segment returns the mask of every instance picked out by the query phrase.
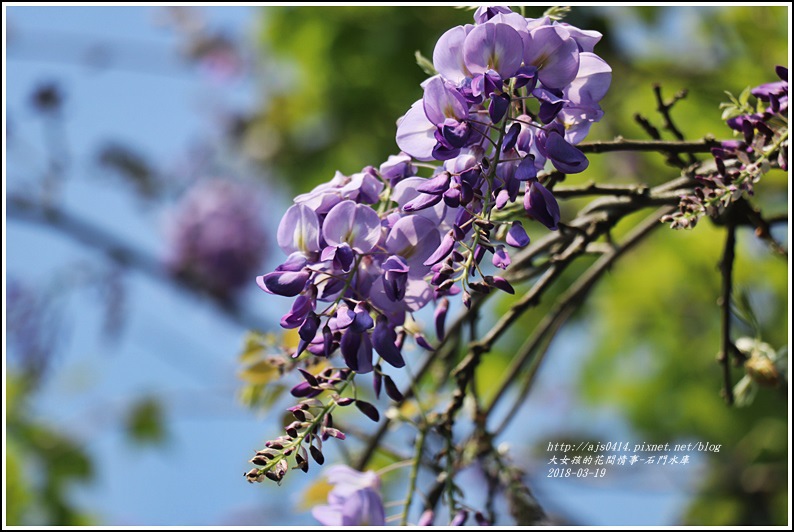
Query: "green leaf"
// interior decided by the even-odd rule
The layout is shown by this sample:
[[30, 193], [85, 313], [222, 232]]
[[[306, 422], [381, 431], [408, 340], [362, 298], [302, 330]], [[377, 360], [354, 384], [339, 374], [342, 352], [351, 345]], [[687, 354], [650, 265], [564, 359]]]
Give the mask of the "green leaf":
[[126, 420], [126, 432], [131, 441], [137, 444], [160, 444], [164, 442], [167, 436], [165, 427], [163, 410], [160, 402], [154, 398], [144, 398], [133, 405], [128, 412]]
[[417, 64], [427, 75], [432, 76], [436, 75], [438, 73], [435, 68], [432, 62], [427, 58], [418, 50], [415, 51], [415, 56]]

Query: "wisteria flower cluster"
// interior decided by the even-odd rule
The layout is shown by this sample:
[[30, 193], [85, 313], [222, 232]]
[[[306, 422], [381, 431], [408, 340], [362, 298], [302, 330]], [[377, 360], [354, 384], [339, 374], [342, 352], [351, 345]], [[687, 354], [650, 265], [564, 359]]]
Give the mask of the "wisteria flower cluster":
[[[713, 174], [698, 176], [699, 185], [692, 194], [683, 196], [677, 212], [664, 218], [674, 228], [693, 228], [701, 217], [708, 216], [715, 218], [721, 215], [730, 204], [745, 193], [752, 195], [755, 183], [775, 164], [784, 171], [788, 171], [788, 69], [779, 65], [775, 70], [780, 80], [764, 84], [744, 92], [737, 98], [731, 96], [732, 101], [723, 105], [723, 117], [730, 128], [740, 135], [740, 139], [722, 142], [720, 146], [712, 149], [717, 171]], [[750, 96], [756, 97], [756, 106], [750, 104]]]
[[166, 260], [168, 268], [175, 274], [185, 276], [204, 287], [209, 293], [223, 300], [231, 299], [250, 279], [259, 267], [270, 239], [265, 230], [261, 214], [261, 203], [248, 187], [234, 181], [222, 179], [208, 179], [197, 184], [186, 193], [172, 212], [167, 222], [167, 235], [169, 242], [169, 255]]
[[[530, 242], [523, 223], [532, 219], [555, 231], [560, 223], [560, 209], [551, 191], [541, 182], [542, 170], [553, 168], [565, 174], [585, 171], [589, 161], [576, 146], [603, 114], [599, 105], [611, 81], [611, 68], [592, 50], [602, 36], [549, 18], [528, 19], [504, 6], [477, 9], [473, 24], [452, 28], [441, 36], [432, 55], [435, 74], [423, 83], [424, 94], [398, 122], [396, 140], [401, 151], [377, 167], [370, 166], [350, 176], [338, 172], [331, 181], [296, 197], [278, 226], [277, 243], [288, 256], [285, 262], [256, 281], [267, 292], [294, 299], [291, 309], [281, 320], [281, 327], [298, 330], [300, 340], [292, 356], [308, 353], [328, 359], [340, 351], [345, 365], [340, 382], [348, 382], [357, 374], [374, 374], [376, 394], [383, 384], [392, 399], [403, 396], [383, 369], [384, 363], [398, 369], [405, 365], [402, 348], [408, 335], [423, 348], [432, 349], [426, 337], [414, 327], [411, 314], [435, 302], [435, 333], [443, 339], [449, 296], [460, 294], [468, 306], [472, 292], [488, 292], [494, 288], [513, 293], [513, 287], [493, 269], [506, 269], [511, 263], [510, 249], [522, 248]], [[340, 405], [355, 403], [369, 418], [378, 419], [373, 405], [342, 396], [339, 383], [333, 383], [332, 404], [307, 410], [314, 420]], [[304, 381], [292, 391], [297, 397], [316, 397], [329, 387], [305, 370]], [[283, 459], [283, 453], [269, 453], [271, 458], [254, 462], [263, 466], [249, 474], [249, 480], [259, 480]], [[318, 428], [311, 423], [295, 438], [278, 443], [284, 449], [296, 449], [304, 438], [315, 438]], [[527, 216], [514, 220], [502, 211], [521, 200]]]

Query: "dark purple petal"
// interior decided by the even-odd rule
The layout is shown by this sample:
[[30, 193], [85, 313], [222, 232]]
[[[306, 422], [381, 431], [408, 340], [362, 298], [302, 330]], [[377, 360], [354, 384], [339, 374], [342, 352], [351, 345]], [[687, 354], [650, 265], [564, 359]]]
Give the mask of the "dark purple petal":
[[320, 318], [313, 312], [309, 312], [304, 322], [299, 329], [299, 334], [300, 338], [308, 342], [312, 341], [315, 337], [320, 325]]
[[511, 263], [511, 260], [509, 255], [503, 246], [498, 246], [495, 251], [493, 257], [492, 262], [495, 267], [502, 269], [507, 269]]
[[488, 110], [491, 121], [495, 124], [499, 123], [505, 115], [509, 107], [510, 99], [506, 94], [498, 94], [491, 97]]
[[552, 193], [536, 181], [530, 181], [529, 185], [524, 197], [524, 207], [528, 215], [539, 221], [548, 228], [552, 230], [557, 230], [557, 225], [560, 219], [560, 213], [558, 204]]
[[403, 401], [404, 397], [394, 382], [388, 375], [384, 375], [384, 383], [387, 394], [391, 399], [397, 402]]
[[516, 81], [515, 86], [516, 88], [527, 87], [527, 92], [532, 92], [536, 86], [538, 78], [538, 68], [532, 65], [520, 67], [514, 77]]
[[509, 282], [503, 278], [498, 276], [494, 276], [488, 280], [489, 284], [497, 288], [510, 294], [515, 294], [515, 290]]
[[443, 172], [436, 176], [427, 180], [415, 188], [419, 192], [436, 195], [442, 193], [448, 189], [451, 178], [450, 174], [447, 172]]
[[535, 165], [535, 158], [533, 155], [529, 154], [521, 160], [515, 173], [514, 178], [519, 181], [527, 181], [536, 178], [537, 174], [537, 169]]
[[585, 155], [577, 148], [570, 144], [556, 131], [552, 131], [546, 136], [545, 150], [549, 158], [556, 169], [567, 174], [583, 172], [588, 166], [589, 162]]
[[302, 295], [296, 298], [290, 311], [282, 317], [280, 324], [284, 328], [290, 329], [298, 327], [302, 325], [309, 312], [313, 310], [315, 305], [314, 298]]
[[323, 336], [323, 350], [324, 356], [329, 357], [331, 356], [333, 349], [333, 334], [329, 326], [326, 324], [323, 328], [322, 332]]
[[368, 307], [362, 303], [358, 303], [354, 311], [355, 317], [353, 322], [350, 328], [357, 332], [363, 332], [368, 330], [374, 326], [374, 322], [370, 314]]
[[514, 122], [507, 131], [504, 138], [503, 143], [502, 152], [507, 152], [514, 148], [521, 128], [520, 123]]
[[453, 231], [449, 231], [445, 236], [436, 250], [432, 255], [425, 260], [423, 264], [427, 266], [430, 266], [444, 260], [452, 251], [456, 243]]
[[421, 347], [425, 349], [430, 351], [434, 351], [435, 350], [422, 334], [415, 334], [414, 337], [415, 342]]
[[274, 272], [261, 276], [257, 277], [257, 285], [267, 292], [287, 297], [294, 297], [303, 291], [310, 276], [310, 273], [306, 271], [300, 271], [296, 272], [287, 271], [283, 272]]
[[445, 322], [449, 306], [449, 302], [447, 298], [441, 298], [438, 302], [434, 314], [434, 320], [437, 339], [442, 340], [445, 335]]
[[390, 326], [386, 317], [382, 315], [378, 317], [372, 338], [372, 342], [377, 353], [387, 362], [391, 365], [398, 368], [404, 367], [405, 363], [399, 349], [396, 345], [396, 334], [393, 328]]
[[403, 210], [406, 212], [412, 212], [421, 210], [434, 205], [440, 202], [442, 198], [440, 195], [430, 194], [421, 194], [420, 196], [404, 205]]
[[305, 267], [308, 262], [308, 260], [304, 254], [299, 252], [291, 253], [286, 262], [276, 267], [275, 271], [283, 271], [296, 272], [301, 270]]
[[457, 149], [463, 147], [468, 140], [471, 134], [471, 130], [467, 122], [462, 122], [452, 119], [447, 119], [441, 127], [440, 130], [446, 146]]
[[520, 221], [514, 221], [506, 237], [506, 243], [511, 246], [521, 248], [529, 244], [530, 239]]
[[351, 310], [347, 304], [341, 303], [338, 307], [335, 315], [337, 328], [341, 330], [349, 327], [356, 317], [355, 313]]
[[373, 350], [372, 342], [369, 333], [363, 333], [357, 353], [357, 367], [358, 365], [357, 373], [362, 374], [366, 374], [373, 371], [373, 366], [372, 362]]
[[359, 366], [358, 361], [358, 351], [362, 342], [362, 334], [355, 332], [348, 328], [343, 335], [340, 344], [340, 348], [346, 364], [351, 370], [358, 371]]
[[379, 421], [380, 417], [379, 413], [376, 407], [370, 403], [360, 400], [356, 400], [355, 404], [358, 409], [368, 417], [376, 422]]

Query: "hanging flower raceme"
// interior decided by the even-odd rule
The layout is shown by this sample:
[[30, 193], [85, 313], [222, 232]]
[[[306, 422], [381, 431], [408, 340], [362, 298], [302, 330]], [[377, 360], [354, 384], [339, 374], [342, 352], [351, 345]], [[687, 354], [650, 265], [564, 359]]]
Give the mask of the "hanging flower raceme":
[[[343, 366], [317, 375], [304, 371], [292, 394], [304, 400], [296, 409], [295, 433], [258, 454], [248, 480], [258, 481], [275, 468], [281, 470], [284, 458], [294, 451], [298, 457], [306, 441], [315, 446], [327, 436], [340, 437], [329, 413], [336, 407], [352, 404], [373, 420], [380, 416], [373, 405], [345, 395], [347, 384], [360, 374], [372, 374], [377, 395], [383, 382], [391, 398], [403, 397], [383, 367], [401, 368], [407, 361], [402, 346], [410, 335], [420, 347], [431, 349], [430, 342], [412, 325], [411, 314], [435, 302], [434, 326], [439, 339], [443, 338], [450, 297], [460, 294], [468, 305], [472, 292], [515, 291], [508, 281], [488, 269], [507, 269], [511, 263], [510, 250], [527, 246], [530, 240], [524, 225], [532, 219], [555, 231], [561, 222], [561, 213], [551, 187], [542, 178], [548, 170], [575, 174], [587, 169], [588, 160], [576, 146], [603, 114], [599, 106], [612, 78], [609, 66], [592, 51], [602, 35], [545, 18], [529, 19], [501, 5], [476, 10], [474, 24], [452, 28], [441, 36], [432, 54], [436, 74], [422, 84], [423, 94], [398, 122], [396, 140], [401, 151], [377, 167], [370, 166], [350, 176], [337, 173], [332, 180], [296, 197], [278, 227], [278, 244], [288, 257], [279, 267], [256, 280], [265, 292], [294, 299], [290, 311], [282, 317], [281, 326], [299, 331], [294, 358], [307, 352]], [[335, 394], [330, 402], [317, 402], [325, 390]], [[523, 197], [523, 216], [510, 206], [520, 206]]]
[[[783, 170], [788, 171], [788, 69], [779, 65], [775, 72], [781, 80], [764, 84], [745, 91], [742, 96], [722, 105], [724, 109], [723, 118], [739, 139], [724, 142], [711, 150], [717, 171], [695, 177], [699, 182], [693, 193], [682, 196], [678, 211], [665, 217], [663, 221], [670, 222], [672, 228], [693, 228], [702, 216], [719, 217], [729, 205], [746, 193], [753, 194], [754, 186], [773, 165]], [[750, 104], [751, 95], [755, 97], [755, 106]]]
[[200, 285], [214, 296], [224, 300], [233, 298], [238, 291], [249, 282], [259, 267], [269, 241], [261, 215], [261, 203], [248, 187], [240, 183], [228, 180], [214, 179], [200, 182], [188, 191], [168, 219], [167, 234], [170, 247], [166, 265], [175, 274], [185, 276]]

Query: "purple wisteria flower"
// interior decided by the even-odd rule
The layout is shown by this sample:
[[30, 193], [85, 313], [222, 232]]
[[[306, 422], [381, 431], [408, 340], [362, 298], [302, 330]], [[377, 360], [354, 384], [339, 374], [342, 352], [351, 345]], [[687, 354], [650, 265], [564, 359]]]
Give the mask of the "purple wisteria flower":
[[361, 472], [344, 465], [336, 465], [329, 468], [325, 474], [329, 483], [334, 486], [328, 495], [328, 504], [312, 508], [312, 514], [323, 526], [385, 526], [385, 512], [380, 493], [380, 479], [373, 471]]
[[[376, 406], [350, 394], [348, 386], [358, 375], [371, 374], [376, 398], [383, 388], [393, 401], [405, 398], [385, 370], [410, 365], [403, 348], [408, 337], [425, 350], [434, 348], [418, 327], [414, 314], [434, 304], [433, 328], [438, 339], [444, 338], [451, 297], [460, 294], [464, 305], [471, 306], [473, 292], [487, 293], [494, 289], [515, 294], [506, 274], [495, 275], [511, 268], [513, 250], [531, 244], [525, 225], [534, 221], [553, 231], [561, 225], [561, 213], [548, 178], [549, 172], [576, 173], [586, 170], [589, 161], [576, 146], [603, 115], [600, 104], [611, 82], [611, 68], [592, 51], [602, 35], [545, 18], [526, 18], [503, 5], [478, 8], [473, 23], [453, 28], [442, 34], [432, 53], [436, 73], [422, 83], [423, 94], [397, 122], [396, 141], [400, 151], [378, 166], [368, 166], [350, 176], [338, 171], [328, 182], [294, 198], [277, 228], [277, 243], [286, 256], [282, 264], [255, 279], [263, 291], [292, 299], [290, 309], [280, 320], [282, 328], [297, 330], [299, 340], [290, 353], [303, 378], [290, 391], [300, 402], [289, 410], [296, 420], [285, 427], [287, 435], [270, 442], [251, 460], [257, 467], [245, 474], [251, 483], [268, 478], [279, 483], [289, 469], [287, 457], [294, 453], [297, 468], [307, 471], [309, 454], [322, 465], [321, 443], [329, 438], [344, 439], [345, 434], [333, 426], [332, 409], [352, 405], [375, 422], [381, 418]], [[383, 525], [385, 521], [377, 476], [338, 465], [327, 472], [333, 487], [327, 503], [312, 512], [321, 523], [334, 526]], [[787, 105], [773, 85], [758, 90], [773, 106]], [[317, 370], [303, 360], [307, 354], [332, 360]], [[469, 514], [460, 511], [450, 524], [463, 526]]]
[[[478, 8], [472, 24], [452, 28], [441, 36], [433, 51], [433, 64], [437, 73], [422, 84], [423, 94], [397, 123], [396, 142], [401, 151], [377, 167], [371, 166], [349, 176], [338, 172], [329, 182], [296, 197], [278, 227], [278, 244], [288, 257], [284, 263], [256, 280], [263, 291], [295, 299], [291, 309], [281, 320], [282, 327], [298, 329], [301, 339], [295, 357], [306, 351], [327, 358], [339, 351], [347, 367], [358, 373], [379, 373], [382, 362], [400, 368], [406, 363], [401, 352], [410, 315], [435, 302], [435, 326], [443, 334], [448, 297], [464, 291], [464, 302], [470, 301], [470, 291], [514, 290], [504, 278], [482, 272], [484, 266], [505, 269], [511, 265], [511, 250], [530, 244], [524, 224], [532, 219], [555, 231], [561, 220], [560, 208], [543, 176], [546, 170], [579, 173], [588, 167], [587, 157], [575, 146], [603, 114], [599, 106], [611, 81], [611, 68], [592, 51], [602, 35], [545, 18], [528, 19], [504, 6]], [[519, 202], [522, 195], [525, 214], [521, 219], [500, 218], [500, 212]], [[430, 347], [426, 339], [413, 331], [417, 344]]]
[[213, 295], [222, 299], [228, 299], [253, 279], [265, 252], [269, 240], [261, 215], [261, 203], [250, 188], [240, 183], [227, 180], [214, 179], [200, 182], [187, 192], [168, 219], [166, 234], [169, 245], [169, 253], [165, 263], [174, 274], [186, 276], [206, 288]]

